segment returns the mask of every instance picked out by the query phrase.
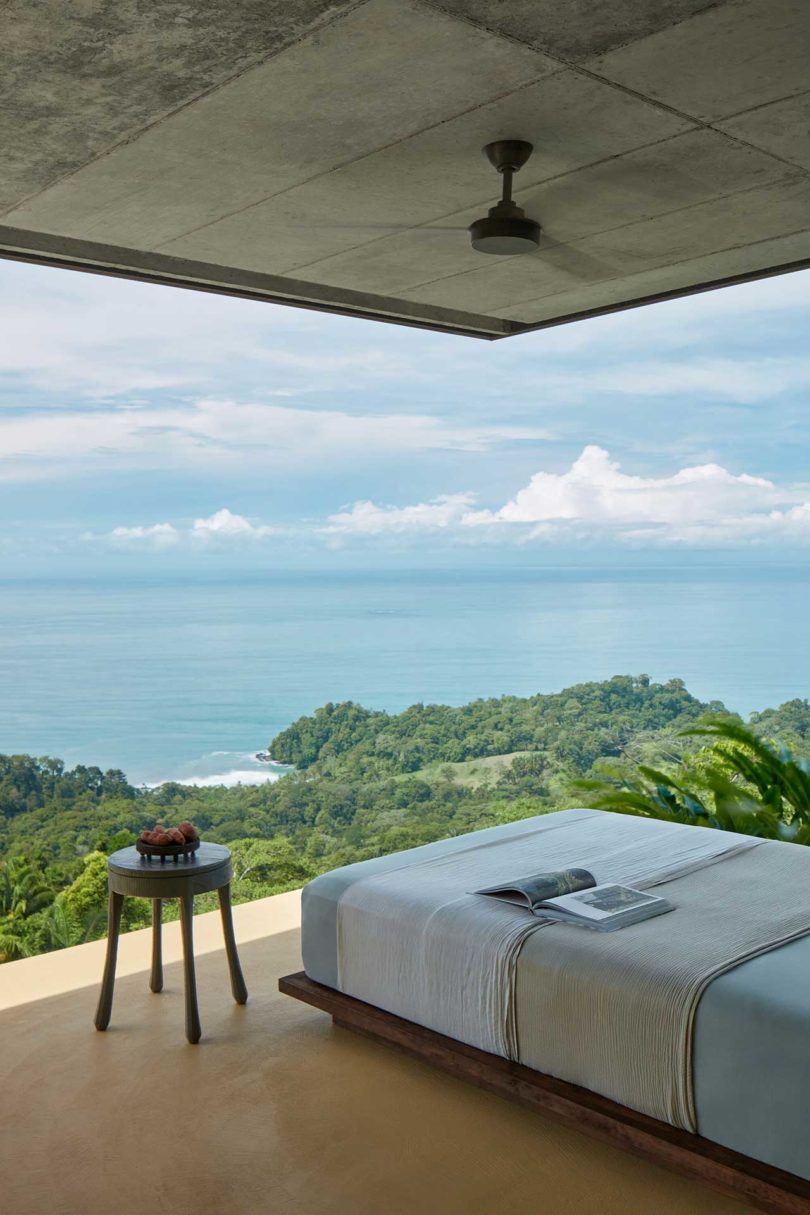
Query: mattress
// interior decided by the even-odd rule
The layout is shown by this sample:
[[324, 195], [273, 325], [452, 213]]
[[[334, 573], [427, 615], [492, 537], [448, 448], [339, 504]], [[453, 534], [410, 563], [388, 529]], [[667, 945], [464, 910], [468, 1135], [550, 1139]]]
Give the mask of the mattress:
[[[810, 1180], [810, 935], [781, 946], [741, 964], [710, 982], [701, 998], [695, 1022], [693, 1064], [698, 1130], [703, 1137]], [[342, 894], [357, 880], [470, 847], [469, 834], [344, 867], [318, 877], [304, 888], [302, 902], [302, 951], [305, 971], [310, 978], [331, 987], [338, 987], [337, 908]], [[527, 828], [526, 820], [474, 832], [476, 845], [518, 834]], [[532, 950], [524, 948], [517, 961], [517, 983], [531, 979]]]

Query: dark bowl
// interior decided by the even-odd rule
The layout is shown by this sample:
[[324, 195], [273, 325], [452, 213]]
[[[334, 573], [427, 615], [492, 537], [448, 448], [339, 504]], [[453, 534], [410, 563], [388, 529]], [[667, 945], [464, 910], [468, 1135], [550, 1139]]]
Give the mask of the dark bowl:
[[174, 843], [167, 845], [154, 845], [138, 839], [135, 846], [139, 854], [150, 857], [170, 858], [187, 855], [196, 851], [200, 845], [200, 838], [196, 839], [181, 844]]

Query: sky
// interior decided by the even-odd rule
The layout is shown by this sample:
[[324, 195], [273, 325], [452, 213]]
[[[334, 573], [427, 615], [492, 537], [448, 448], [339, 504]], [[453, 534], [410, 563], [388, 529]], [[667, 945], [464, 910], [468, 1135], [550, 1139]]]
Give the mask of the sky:
[[492, 343], [373, 322], [47, 268], [0, 261], [0, 563], [6, 575], [292, 567], [391, 566], [718, 560], [804, 562], [810, 547], [810, 444], [805, 420], [810, 393], [810, 271], [774, 278]]

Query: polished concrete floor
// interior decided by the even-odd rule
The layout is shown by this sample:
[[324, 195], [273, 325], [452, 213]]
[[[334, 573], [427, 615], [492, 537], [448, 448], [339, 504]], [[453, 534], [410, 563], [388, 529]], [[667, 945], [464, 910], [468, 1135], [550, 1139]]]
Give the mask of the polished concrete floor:
[[110, 1030], [97, 1034], [92, 1023], [103, 951], [101, 943], [0, 967], [0, 1210], [3, 1215], [248, 1215], [292, 1212], [313, 1215], [509, 1215], [524, 1211], [549, 1215], [744, 1215], [750, 1208], [566, 1129], [333, 1026], [328, 1017], [277, 993], [277, 976], [300, 968], [297, 894], [236, 908], [236, 928], [251, 999], [245, 1008], [232, 1003], [216, 915], [195, 919], [203, 1041], [195, 1048], [185, 1042], [177, 924], [168, 926], [166, 988], [159, 996], [148, 992], [148, 932], [122, 938], [121, 965]]

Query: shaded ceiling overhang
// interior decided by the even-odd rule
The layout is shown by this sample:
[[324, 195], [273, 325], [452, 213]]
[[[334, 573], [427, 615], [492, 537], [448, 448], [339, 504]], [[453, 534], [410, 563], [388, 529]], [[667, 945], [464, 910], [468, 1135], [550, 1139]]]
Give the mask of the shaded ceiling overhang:
[[[146, 17], [136, 0], [65, 7], [54, 2], [32, 7], [12, 2], [0, 20], [4, 134], [0, 149], [0, 256], [484, 338], [489, 340], [810, 266], [810, 14], [802, 0], [616, 0], [573, 6], [538, 0], [530, 5], [489, 0], [367, 0], [363, 3], [300, 0], [294, 5], [164, 4]], [[480, 152], [485, 142], [525, 138], [536, 150], [515, 179], [515, 199], [544, 229], [537, 252], [508, 258], [473, 251], [465, 228], [496, 202], [501, 184]]]

